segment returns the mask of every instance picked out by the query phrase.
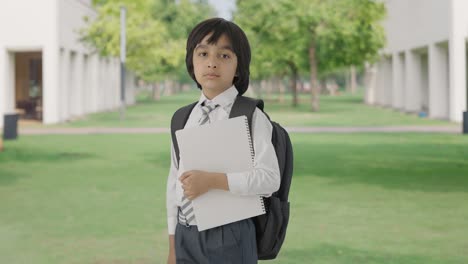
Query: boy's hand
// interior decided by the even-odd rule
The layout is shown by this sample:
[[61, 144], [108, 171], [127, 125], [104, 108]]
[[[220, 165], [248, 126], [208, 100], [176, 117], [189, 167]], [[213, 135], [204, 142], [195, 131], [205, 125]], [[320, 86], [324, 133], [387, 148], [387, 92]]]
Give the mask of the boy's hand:
[[184, 192], [184, 196], [191, 200], [192, 200], [210, 190], [213, 182], [213, 178], [214, 174], [209, 172], [194, 170], [190, 170], [192, 171], [187, 171], [183, 173], [179, 179], [181, 181]]
[[193, 170], [184, 172], [179, 179], [182, 183], [182, 187], [184, 190], [184, 194], [190, 201], [205, 193], [211, 189], [219, 189], [229, 191], [229, 187], [227, 177], [225, 173], [206, 172], [204, 171]]
[[169, 235], [169, 256], [168, 254], [167, 264], [176, 264], [175, 246], [175, 236], [173, 235]]

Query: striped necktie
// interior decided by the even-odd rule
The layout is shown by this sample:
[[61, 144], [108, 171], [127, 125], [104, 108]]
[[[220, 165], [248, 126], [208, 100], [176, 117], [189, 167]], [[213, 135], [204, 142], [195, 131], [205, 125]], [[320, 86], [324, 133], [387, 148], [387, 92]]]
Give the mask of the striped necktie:
[[[188, 227], [195, 217], [193, 210], [192, 202], [188, 199], [184, 195], [182, 199], [182, 206], [178, 209], [180, 210], [179, 215], [179, 222], [186, 225]], [[206, 101], [205, 101], [200, 105], [202, 112], [202, 116], [199, 121], [200, 126], [210, 122], [210, 120], [209, 116], [210, 112], [217, 108], [220, 105], [215, 105]]]

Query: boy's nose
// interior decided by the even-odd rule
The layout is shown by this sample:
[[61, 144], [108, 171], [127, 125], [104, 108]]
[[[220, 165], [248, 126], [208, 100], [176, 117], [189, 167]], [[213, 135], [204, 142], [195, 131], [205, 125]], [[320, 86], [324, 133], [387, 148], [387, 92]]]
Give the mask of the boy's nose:
[[210, 59], [208, 62], [208, 68], [216, 68], [216, 66], [217, 68], [216, 63], [214, 59]]

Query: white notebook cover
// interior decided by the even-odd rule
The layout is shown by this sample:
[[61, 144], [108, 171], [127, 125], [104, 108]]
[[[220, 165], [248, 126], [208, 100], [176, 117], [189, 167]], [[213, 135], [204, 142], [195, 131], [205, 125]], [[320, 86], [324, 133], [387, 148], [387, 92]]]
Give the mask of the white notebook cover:
[[[179, 147], [180, 157], [183, 162], [185, 170], [201, 170], [205, 171], [227, 173], [248, 171], [253, 169], [253, 148], [246, 115], [238, 117], [219, 121], [197, 127], [192, 127], [177, 131], [176, 135]], [[263, 202], [260, 196], [256, 195], [244, 196], [233, 194], [227, 191], [219, 190], [212, 190], [193, 200], [193, 206], [199, 232], [201, 231], [226, 224], [263, 214], [265, 213]]]

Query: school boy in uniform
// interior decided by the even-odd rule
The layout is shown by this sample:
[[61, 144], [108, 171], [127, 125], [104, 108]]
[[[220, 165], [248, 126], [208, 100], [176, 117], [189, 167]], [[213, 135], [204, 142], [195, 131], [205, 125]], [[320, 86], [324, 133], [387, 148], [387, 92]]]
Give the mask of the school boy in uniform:
[[[247, 219], [199, 232], [191, 201], [212, 189], [222, 189], [240, 195], [262, 195], [269, 196], [280, 188], [280, 176], [277, 158], [271, 140], [273, 127], [265, 115], [258, 107], [253, 114], [252, 133], [255, 154], [253, 170], [239, 173], [219, 173], [203, 171], [184, 171], [182, 158], [178, 163], [173, 144], [171, 150], [171, 164], [167, 184], [167, 204], [168, 226], [170, 249], [167, 263], [222, 264], [227, 263], [244, 264], [257, 263], [256, 238], [254, 225], [252, 219]], [[190, 115], [185, 128], [228, 119], [233, 104], [237, 96], [242, 94], [247, 90], [249, 82], [249, 68], [251, 56], [249, 43], [243, 31], [235, 23], [219, 18], [212, 18], [199, 23], [189, 35], [186, 48], [186, 64], [188, 72], [201, 90], [200, 98]], [[202, 149], [199, 155], [203, 155]]]

